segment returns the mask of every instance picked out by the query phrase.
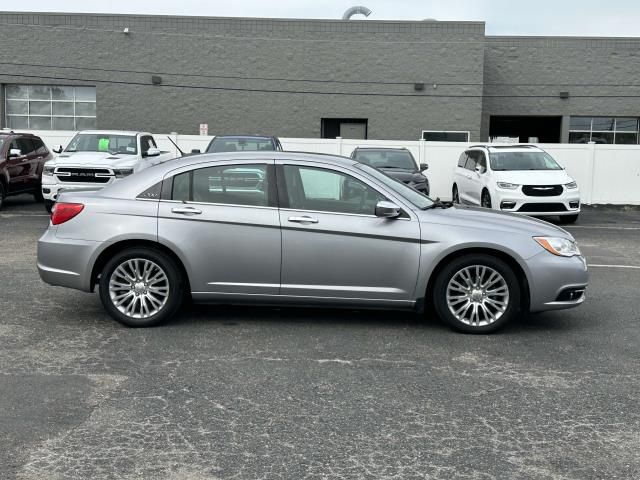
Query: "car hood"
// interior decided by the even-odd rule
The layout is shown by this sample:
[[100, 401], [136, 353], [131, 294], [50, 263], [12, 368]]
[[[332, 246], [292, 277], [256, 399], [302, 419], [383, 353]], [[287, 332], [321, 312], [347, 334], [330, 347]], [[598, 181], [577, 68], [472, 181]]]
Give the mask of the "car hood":
[[563, 185], [574, 181], [566, 172], [565, 170], [529, 170], [525, 171], [493, 171], [495, 181], [506, 182], [521, 185]]
[[140, 158], [134, 155], [125, 155], [111, 154], [107, 152], [63, 152], [47, 164], [54, 166], [79, 166], [77, 165], [87, 166], [106, 167], [104, 166], [125, 168], [134, 166]]
[[378, 168], [387, 175], [403, 182], [410, 182], [412, 181], [417, 183], [425, 181], [425, 176], [416, 170], [403, 169], [387, 168]]
[[419, 211], [421, 221], [427, 223], [437, 223], [461, 227], [466, 227], [476, 230], [488, 230], [522, 234], [528, 236], [554, 236], [574, 240], [573, 236], [565, 230], [548, 222], [534, 218], [511, 213], [505, 213], [477, 207], [456, 206], [448, 209], [439, 209], [423, 211]]

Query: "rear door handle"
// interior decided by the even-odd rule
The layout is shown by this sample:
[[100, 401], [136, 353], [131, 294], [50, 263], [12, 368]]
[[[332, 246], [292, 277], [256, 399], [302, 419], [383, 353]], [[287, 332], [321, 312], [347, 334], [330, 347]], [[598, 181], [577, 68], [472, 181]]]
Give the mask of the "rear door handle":
[[305, 224], [316, 224], [320, 221], [316, 219], [308, 216], [303, 216], [301, 217], [289, 217], [288, 220], [289, 222]]
[[202, 214], [202, 211], [193, 207], [182, 207], [178, 208], [174, 208], [172, 209], [172, 213], [180, 214], [185, 215], [198, 215]]

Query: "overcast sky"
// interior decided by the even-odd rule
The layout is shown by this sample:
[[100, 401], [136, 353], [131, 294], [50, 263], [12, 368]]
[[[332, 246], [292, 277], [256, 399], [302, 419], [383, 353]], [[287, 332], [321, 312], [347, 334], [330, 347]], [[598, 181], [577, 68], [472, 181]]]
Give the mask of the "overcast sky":
[[4, 2], [0, 10], [119, 13], [130, 13], [213, 16], [239, 16], [301, 18], [340, 18], [348, 6], [365, 5], [374, 11], [368, 19], [386, 19], [421, 20], [427, 18], [435, 18], [439, 20], [486, 20], [488, 34], [503, 35], [570, 35], [593, 36], [640, 36], [640, 0], [538, 0], [534, 1], [514, 0], [226, 0], [181, 0], [177, 1], [157, 0], [22, 0], [18, 2]]

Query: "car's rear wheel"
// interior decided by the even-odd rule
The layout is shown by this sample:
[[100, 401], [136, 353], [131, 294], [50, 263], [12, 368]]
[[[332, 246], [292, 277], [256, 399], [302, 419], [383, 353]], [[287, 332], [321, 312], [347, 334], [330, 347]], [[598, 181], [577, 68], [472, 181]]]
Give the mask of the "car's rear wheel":
[[560, 223], [563, 224], [571, 224], [575, 223], [578, 219], [579, 215], [575, 214], [577, 215], [565, 215], [559, 216]]
[[45, 208], [48, 213], [51, 214], [53, 209], [53, 207], [55, 204], [55, 202], [49, 200], [45, 200], [44, 203]]
[[436, 311], [441, 319], [460, 332], [483, 334], [494, 332], [502, 327], [517, 315], [520, 303], [520, 287], [513, 269], [506, 263], [498, 258], [484, 254], [469, 254], [454, 260], [441, 271], [434, 284], [433, 299]]
[[458, 189], [457, 185], [454, 184], [453, 186], [452, 193], [452, 200], [454, 204], [460, 204], [459, 192]]
[[484, 190], [482, 193], [481, 200], [481, 206], [485, 208], [491, 209], [492, 208], [492, 204], [491, 197], [488, 191]]
[[104, 266], [100, 279], [100, 295], [102, 303], [109, 314], [120, 323], [132, 327], [148, 327], [157, 325], [171, 318], [177, 311], [182, 303], [184, 282], [181, 276], [180, 270], [170, 257], [158, 250], [143, 247], [128, 249], [117, 254]]

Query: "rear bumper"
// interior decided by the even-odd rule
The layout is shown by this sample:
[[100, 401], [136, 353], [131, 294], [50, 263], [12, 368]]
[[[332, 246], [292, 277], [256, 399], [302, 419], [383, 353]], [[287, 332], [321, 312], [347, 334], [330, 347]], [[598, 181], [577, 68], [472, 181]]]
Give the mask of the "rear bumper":
[[57, 239], [55, 235], [55, 227], [47, 230], [38, 242], [37, 266], [40, 277], [45, 283], [56, 286], [60, 286], [90, 292], [91, 288], [91, 270], [95, 259], [102, 243], [82, 240]]
[[559, 257], [544, 251], [530, 259], [527, 263], [530, 269], [529, 287], [530, 291], [530, 312], [538, 312], [574, 308], [584, 303], [589, 279], [587, 263], [585, 257]]

